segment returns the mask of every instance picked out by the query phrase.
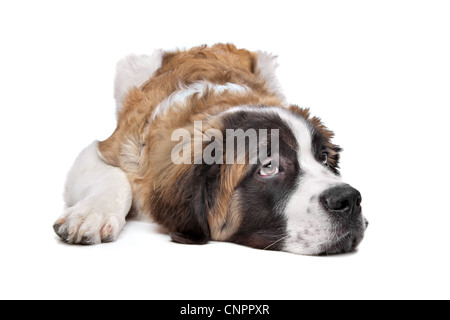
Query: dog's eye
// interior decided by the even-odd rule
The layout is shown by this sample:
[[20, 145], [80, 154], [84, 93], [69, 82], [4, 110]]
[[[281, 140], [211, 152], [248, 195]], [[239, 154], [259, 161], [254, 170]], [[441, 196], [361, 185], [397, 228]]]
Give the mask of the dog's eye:
[[327, 152], [323, 152], [321, 155], [322, 165], [323, 163], [323, 165], [328, 167], [328, 154]]
[[270, 178], [278, 174], [279, 172], [279, 167], [274, 165], [271, 162], [267, 164], [260, 169], [259, 174], [262, 178]]

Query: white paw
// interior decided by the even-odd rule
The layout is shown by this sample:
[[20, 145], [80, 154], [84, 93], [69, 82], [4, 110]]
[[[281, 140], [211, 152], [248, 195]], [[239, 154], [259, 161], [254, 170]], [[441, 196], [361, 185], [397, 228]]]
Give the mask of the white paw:
[[105, 212], [98, 208], [82, 202], [81, 202], [76, 205], [67, 209], [65, 213], [56, 221], [53, 227], [57, 235], [64, 241], [70, 244], [92, 245], [104, 242], [112, 242], [116, 240], [125, 223], [125, 219], [119, 215], [109, 212]]

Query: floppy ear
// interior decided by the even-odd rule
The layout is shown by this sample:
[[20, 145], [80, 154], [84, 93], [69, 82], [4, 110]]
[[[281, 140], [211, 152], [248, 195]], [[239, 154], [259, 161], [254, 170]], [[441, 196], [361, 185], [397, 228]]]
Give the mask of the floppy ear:
[[173, 241], [182, 244], [205, 244], [209, 241], [211, 237], [208, 219], [208, 214], [213, 207], [215, 202], [215, 195], [218, 189], [220, 165], [216, 164], [208, 165], [204, 164], [194, 165], [189, 179], [192, 183], [188, 197], [190, 203], [186, 209], [189, 211], [187, 215], [184, 215], [186, 221], [180, 221], [179, 231], [170, 234]]

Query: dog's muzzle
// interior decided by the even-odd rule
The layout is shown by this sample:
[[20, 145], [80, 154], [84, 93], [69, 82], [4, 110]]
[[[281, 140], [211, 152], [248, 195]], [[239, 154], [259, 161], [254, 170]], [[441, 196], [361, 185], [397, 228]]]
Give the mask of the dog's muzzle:
[[323, 192], [319, 197], [321, 205], [331, 221], [333, 226], [333, 234], [335, 235], [336, 241], [323, 248], [323, 254], [330, 254], [348, 252], [353, 251], [363, 239], [365, 231], [368, 225], [368, 221], [362, 216], [362, 209], [361, 205], [362, 199], [361, 193], [356, 189], [347, 184], [337, 186], [333, 187]]

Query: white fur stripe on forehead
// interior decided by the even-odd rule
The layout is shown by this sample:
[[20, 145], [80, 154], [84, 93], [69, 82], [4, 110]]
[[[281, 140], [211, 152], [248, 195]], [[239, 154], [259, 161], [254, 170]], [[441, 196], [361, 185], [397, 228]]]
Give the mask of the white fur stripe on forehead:
[[299, 147], [298, 154], [300, 167], [304, 174], [314, 177], [320, 180], [328, 181], [340, 181], [340, 178], [329, 170], [324, 167], [323, 164], [316, 160], [314, 153], [312, 142], [313, 142], [313, 136], [314, 128], [312, 124], [305, 119], [300, 117], [294, 116], [287, 110], [281, 109], [279, 112], [280, 117], [288, 124], [296, 138]]
[[164, 54], [164, 50], [155, 50], [152, 56], [131, 54], [118, 62], [116, 68], [114, 95], [116, 102], [116, 112], [118, 113], [122, 107], [123, 101], [131, 88], [135, 87], [139, 87], [151, 78], [157, 70], [161, 67]]
[[307, 121], [307, 120], [290, 114], [285, 110], [281, 110], [280, 117], [288, 124], [296, 138], [298, 144], [299, 150], [298, 150], [301, 161], [305, 160], [305, 156], [309, 160], [309, 158], [315, 159], [314, 158], [312, 147], [312, 129], [311, 125]]

